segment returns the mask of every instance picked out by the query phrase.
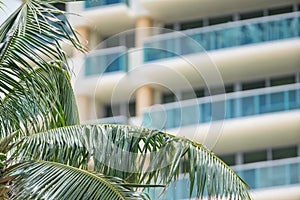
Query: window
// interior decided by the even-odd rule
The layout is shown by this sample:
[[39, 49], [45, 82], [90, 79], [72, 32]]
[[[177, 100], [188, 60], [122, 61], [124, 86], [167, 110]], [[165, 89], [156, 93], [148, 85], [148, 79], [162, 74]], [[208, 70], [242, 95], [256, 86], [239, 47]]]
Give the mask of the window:
[[240, 20], [250, 19], [252, 18], [263, 17], [264, 15], [263, 16], [263, 11], [257, 11], [253, 12], [245, 13], [240, 14]]
[[271, 86], [277, 86], [282, 85], [291, 84], [296, 82], [295, 77], [294, 75], [290, 76], [275, 78], [271, 78]]
[[163, 93], [162, 96], [162, 103], [168, 103], [175, 102], [176, 101], [176, 97], [175, 94], [171, 93]]
[[214, 25], [218, 24], [225, 23], [232, 21], [233, 21], [233, 19], [231, 15], [230, 16], [226, 16], [215, 18], [209, 19], [209, 25]]
[[259, 80], [261, 81], [257, 81], [249, 83], [243, 83], [242, 86], [242, 90], [249, 90], [253, 89], [264, 88], [265, 86], [265, 80]]
[[135, 47], [135, 33], [133, 32], [131, 32], [125, 35], [125, 44], [124, 44], [127, 48], [131, 48]]
[[268, 14], [271, 15], [275, 15], [280, 14], [293, 12], [293, 6], [284, 6], [286, 7], [281, 7], [277, 8], [269, 9]]
[[164, 28], [174, 30], [174, 24], [166, 24], [165, 23]]
[[205, 96], [205, 92], [204, 89], [196, 89], [192, 91], [184, 91], [182, 94], [182, 100], [192, 99], [196, 98], [200, 98]]
[[128, 112], [130, 113], [128, 113], [130, 117], [136, 116], [136, 102], [134, 101], [129, 103]]
[[230, 85], [225, 86], [225, 91], [226, 93], [230, 93], [234, 92], [234, 85], [232, 84]]
[[259, 151], [244, 153], [243, 157], [244, 163], [250, 163], [255, 162], [266, 161], [267, 159], [267, 151], [265, 150], [261, 150], [263, 151]]
[[116, 37], [115, 36], [111, 37], [105, 38], [105, 47], [107, 48], [120, 46], [120, 44], [119, 37]]
[[120, 105], [112, 105], [114, 106], [109, 105], [105, 105], [104, 108], [104, 117], [111, 117], [120, 115]]
[[65, 3], [53, 3], [52, 5], [60, 10], [65, 11], [66, 11], [66, 7]]
[[223, 155], [219, 156], [227, 165], [232, 166], [230, 165], [235, 165], [236, 164], [235, 159], [235, 154], [231, 154], [227, 155]]
[[288, 158], [293, 157], [297, 157], [297, 146], [293, 146], [295, 147], [289, 147], [274, 149], [272, 151], [272, 158], [273, 160], [280, 159]]
[[186, 30], [196, 28], [203, 27], [203, 21], [201, 20], [196, 20], [198, 21], [194, 21], [184, 22], [180, 24], [180, 30]]

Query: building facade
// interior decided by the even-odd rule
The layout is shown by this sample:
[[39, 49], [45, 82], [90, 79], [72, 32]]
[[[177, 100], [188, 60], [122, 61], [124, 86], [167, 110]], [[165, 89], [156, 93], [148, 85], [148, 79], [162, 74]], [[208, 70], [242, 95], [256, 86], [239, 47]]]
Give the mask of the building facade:
[[[300, 42], [300, 0], [259, 0], [245, 1], [229, 0], [225, 1], [183, 0], [90, 0], [82, 2], [74, 2], [66, 4], [66, 11], [80, 15], [69, 15], [70, 20], [78, 32], [81, 41], [89, 46], [89, 53], [84, 55], [66, 47], [76, 75], [73, 80], [82, 123], [116, 123], [138, 125], [162, 130], [203, 143], [219, 156], [239, 174], [251, 186], [251, 194], [254, 200], [281, 199], [300, 199]], [[164, 196], [159, 196], [160, 191], [151, 191], [151, 195], [156, 199], [189, 199], [188, 186], [188, 179], [182, 176], [175, 188], [171, 185]], [[182, 169], [186, 165], [182, 161]]]

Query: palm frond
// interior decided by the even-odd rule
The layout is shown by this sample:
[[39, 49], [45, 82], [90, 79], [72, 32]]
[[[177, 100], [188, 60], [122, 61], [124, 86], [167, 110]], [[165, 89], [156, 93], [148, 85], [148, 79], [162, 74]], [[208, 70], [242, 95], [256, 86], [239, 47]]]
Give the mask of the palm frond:
[[60, 68], [54, 63], [48, 66], [52, 68], [48, 71], [46, 71], [42, 68], [35, 69], [33, 73], [29, 73], [19, 81], [20, 87], [16, 87], [12, 88], [11, 92], [6, 95], [0, 103], [0, 143], [1, 147], [0, 149], [6, 152], [5, 148], [13, 138], [8, 136], [11, 135], [18, 136], [19, 134], [24, 135], [32, 134], [63, 126], [79, 124], [79, 121], [75, 99], [69, 78], [65, 71]]
[[28, 0], [23, 2], [21, 6], [11, 15], [7, 19], [0, 27], [0, 97], [2, 98], [13, 90], [13, 88], [20, 87], [19, 80], [20, 79], [28, 74], [34, 72], [34, 68], [39, 67], [47, 71], [51, 70], [48, 61], [58, 61], [62, 63], [61, 67], [63, 67], [69, 70], [66, 59], [66, 56], [61, 47], [60, 42], [69, 42], [76, 48], [83, 51], [83, 48], [80, 44], [78, 39], [72, 28], [66, 19], [63, 12], [55, 8], [46, 2], [42, 2], [35, 0]]
[[184, 138], [178, 138], [163, 132], [137, 127], [122, 125], [83, 125], [60, 128], [27, 137], [19, 144], [15, 153], [21, 158], [47, 160], [70, 165], [86, 169], [88, 161], [94, 160], [94, 170], [107, 175], [120, 177], [133, 183], [146, 184], [152, 183], [159, 184], [168, 184], [180, 174], [179, 169], [180, 159], [184, 158], [188, 159], [189, 169], [187, 172], [190, 182], [190, 194], [195, 190], [198, 197], [203, 197], [205, 192], [212, 197], [226, 197], [242, 199], [250, 199], [247, 189], [247, 185], [242, 181], [236, 173], [210, 151], [200, 144], [196, 143]]
[[117, 178], [107, 177], [103, 175], [93, 173], [80, 169], [58, 163], [41, 161], [33, 161], [29, 162], [25, 162], [16, 166], [11, 168], [5, 175], [14, 176], [14, 179], [11, 180], [11, 198], [16, 199], [62, 199], [66, 200], [83, 199], [101, 199], [108, 200], [106, 199], [123, 200], [127, 199], [138, 200], [147, 199], [146, 197], [132, 190], [130, 185]]

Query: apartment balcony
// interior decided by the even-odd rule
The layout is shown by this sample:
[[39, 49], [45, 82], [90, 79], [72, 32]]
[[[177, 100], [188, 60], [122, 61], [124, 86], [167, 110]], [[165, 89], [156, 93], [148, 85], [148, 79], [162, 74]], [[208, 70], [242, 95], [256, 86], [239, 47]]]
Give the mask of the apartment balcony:
[[145, 40], [144, 45], [144, 62], [148, 62], [168, 58], [172, 58], [183, 55], [193, 54], [206, 51], [212, 51], [216, 50], [262, 43], [294, 38], [298, 38], [300, 35], [300, 12], [293, 12], [293, 13], [257, 18], [232, 22], [200, 28], [180, 32], [168, 33], [154, 36]]
[[87, 9], [97, 7], [112, 5], [119, 4], [127, 4], [128, 6], [128, 0], [86, 0], [85, 3], [85, 8]]
[[288, 111], [300, 109], [300, 83], [273, 87], [230, 93], [225, 96], [223, 94], [196, 99], [187, 100], [183, 101], [160, 105], [155, 105], [145, 110], [143, 114], [143, 124], [149, 127], [159, 129], [172, 129], [191, 125], [202, 124], [214, 121], [248, 117], [271, 113]]
[[98, 50], [92, 52], [87, 55], [85, 59], [84, 73], [85, 77], [97, 76], [98, 77], [109, 73], [116, 72], [126, 72], [127, 70], [127, 63], [126, 48], [124, 47], [113, 47], [115, 48], [110, 48]]
[[248, 185], [253, 189], [258, 189], [272, 187], [282, 186], [286, 186], [296, 184], [300, 184], [300, 157], [296, 157], [298, 158], [293, 158], [278, 160], [269, 161], [257, 163], [246, 164], [238, 166], [232, 167], [242, 179], [245, 180]]
[[[275, 160], [246, 164], [241, 165], [232, 167], [250, 187], [250, 192], [254, 199], [272, 199], [270, 197], [274, 196], [273, 199], [285, 199], [286, 192], [290, 193], [289, 199], [297, 199], [299, 194], [300, 182], [300, 157], [294, 157], [296, 158], [291, 158], [279, 160]], [[189, 199], [189, 182], [188, 178], [182, 175], [176, 183], [176, 189], [173, 182], [166, 190], [166, 199], [172, 199], [176, 200], [183, 199]], [[159, 199], [159, 197], [161, 190], [157, 189], [150, 192], [152, 197], [157, 197], [154, 199]], [[260, 191], [268, 190], [269, 192], [263, 195], [259, 194]], [[282, 192], [276, 193], [276, 191], [282, 188], [286, 189]], [[196, 195], [195, 191], [193, 191], [192, 197], [195, 197]], [[295, 192], [294, 187], [299, 188]], [[276, 196], [272, 195], [274, 194], [278, 195]]]
[[66, 8], [67, 12], [72, 13], [80, 13], [80, 16], [74, 15], [67, 16], [68, 17], [73, 27], [82, 26], [88, 27], [92, 30], [95, 30], [95, 27], [102, 27], [99, 29], [97, 29], [101, 35], [111, 35], [116, 34], [129, 29], [134, 28], [135, 24], [135, 20], [131, 13], [128, 2], [128, 0], [86, 0], [84, 1], [70, 2], [66, 4]]
[[295, 3], [300, 3], [296, 0], [284, 0], [286, 1], [278, 0], [258, 0], [244, 1], [236, 0], [218, 1], [196, 0], [190, 0], [186, 1], [178, 0], [138, 0], [147, 12], [155, 19], [159, 21], [165, 21], [170, 22], [182, 20], [186, 20], [200, 18], [204, 18], [213, 16], [217, 14], [220, 15], [224, 15], [233, 13], [238, 12], [247, 12], [255, 10], [261, 10], [272, 5], [272, 7], [277, 7], [284, 6]]

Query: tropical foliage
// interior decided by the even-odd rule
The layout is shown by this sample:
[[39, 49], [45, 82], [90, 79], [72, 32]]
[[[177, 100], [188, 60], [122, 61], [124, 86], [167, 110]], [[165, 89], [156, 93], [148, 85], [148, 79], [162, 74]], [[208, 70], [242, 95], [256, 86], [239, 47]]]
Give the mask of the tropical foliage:
[[81, 52], [85, 50], [62, 12], [53, 7], [45, 1], [27, 0], [0, 26], [0, 199], [148, 199], [149, 197], [141, 192], [143, 188], [152, 187], [165, 187], [172, 181], [178, 179], [180, 160], [185, 159], [189, 166], [185, 171], [190, 180], [190, 195], [195, 190], [198, 197], [203, 197], [205, 193], [212, 197], [227, 197], [231, 199], [250, 199], [246, 185], [228, 166], [202, 145], [183, 138], [179, 138], [160, 131], [124, 125], [79, 125], [79, 119], [75, 100], [69, 77], [70, 69], [67, 62], [67, 58], [61, 47], [61, 42], [68, 42]]

